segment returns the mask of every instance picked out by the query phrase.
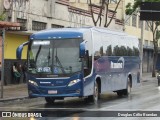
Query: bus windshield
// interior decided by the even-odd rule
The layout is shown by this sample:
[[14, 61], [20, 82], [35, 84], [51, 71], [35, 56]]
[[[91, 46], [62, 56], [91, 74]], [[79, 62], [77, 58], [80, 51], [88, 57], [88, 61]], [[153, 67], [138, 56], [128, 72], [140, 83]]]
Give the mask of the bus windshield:
[[28, 71], [34, 74], [49, 74], [58, 75], [71, 74], [81, 71], [82, 67], [82, 63], [79, 59], [79, 45], [81, 41], [82, 43], [81, 39], [63, 39], [59, 40], [34, 40], [30, 43], [28, 51]]

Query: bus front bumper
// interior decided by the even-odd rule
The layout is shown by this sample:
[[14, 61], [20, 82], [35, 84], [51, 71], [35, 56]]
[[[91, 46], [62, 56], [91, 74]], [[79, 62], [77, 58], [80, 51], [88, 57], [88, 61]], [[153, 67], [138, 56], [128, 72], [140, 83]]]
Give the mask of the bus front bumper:
[[81, 88], [80, 85], [75, 85], [70, 87], [66, 86], [55, 87], [55, 86], [53, 87], [35, 86], [28, 84], [28, 93], [30, 97], [79, 97], [83, 96], [82, 93], [83, 93]]

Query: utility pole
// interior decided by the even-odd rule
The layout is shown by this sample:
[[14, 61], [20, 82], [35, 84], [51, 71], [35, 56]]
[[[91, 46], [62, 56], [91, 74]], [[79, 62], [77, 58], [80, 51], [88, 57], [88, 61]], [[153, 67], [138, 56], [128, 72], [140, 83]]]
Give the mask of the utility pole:
[[142, 81], [142, 77], [143, 67], [143, 63], [142, 65], [143, 61], [143, 49], [144, 35], [144, 21], [142, 21], [141, 31], [141, 35], [140, 46], [140, 58], [141, 62], [140, 63], [140, 74], [141, 76], [140, 77]]
[[1, 70], [1, 98], [3, 98], [3, 93], [4, 79], [4, 47], [5, 33], [5, 28], [3, 26], [2, 31], [2, 57]]
[[[140, 80], [142, 80], [142, 76], [143, 66], [142, 62], [143, 64], [143, 49], [144, 35], [144, 20], [142, 20], [141, 33], [140, 47], [140, 61], [141, 59], [140, 66]], [[143, 3], [145, 0], [142, 0]]]

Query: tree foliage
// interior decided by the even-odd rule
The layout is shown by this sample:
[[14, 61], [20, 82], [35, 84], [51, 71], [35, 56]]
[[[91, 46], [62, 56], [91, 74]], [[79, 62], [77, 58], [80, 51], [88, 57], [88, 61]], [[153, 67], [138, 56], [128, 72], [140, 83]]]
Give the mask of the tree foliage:
[[110, 45], [108, 46], [107, 47], [107, 48], [104, 54], [108, 56], [139, 56], [139, 49], [135, 47], [131, 48], [132, 47], [120, 46], [117, 45], [113, 47], [113, 51], [112, 48], [112, 46]]
[[[158, 41], [160, 37], [159, 38], [160, 34], [160, 30], [159, 32], [158, 28], [160, 25], [160, 21], [146, 21], [146, 22], [152, 33], [153, 39], [154, 50], [153, 57], [153, 65], [152, 72], [152, 76], [155, 77], [156, 71], [155, 73], [157, 59], [158, 55]], [[143, 0], [134, 0], [134, 3], [133, 4], [129, 3], [126, 5], [126, 15], [131, 15], [139, 8], [142, 1]], [[144, 2], [160, 2], [160, 0], [144, 0]]]
[[[129, 3], [126, 5], [126, 12], [125, 10], [126, 14], [126, 15], [130, 15], [136, 10], [138, 9], [136, 8], [139, 8], [142, 1], [143, 0], [134, 0], [134, 3], [133, 4]], [[144, 0], [144, 2], [160, 2], [160, 0]]]
[[6, 17], [5, 12], [4, 12], [0, 14], [0, 21], [4, 21]]

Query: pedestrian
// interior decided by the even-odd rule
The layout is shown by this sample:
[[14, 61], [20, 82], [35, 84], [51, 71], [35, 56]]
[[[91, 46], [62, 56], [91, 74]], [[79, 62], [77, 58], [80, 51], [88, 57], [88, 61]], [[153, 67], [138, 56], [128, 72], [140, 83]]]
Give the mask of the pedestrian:
[[21, 63], [18, 63], [17, 70], [20, 74], [20, 76], [18, 80], [18, 84], [19, 83], [23, 82], [23, 72], [22, 68], [23, 70], [22, 65]]
[[12, 70], [13, 68], [13, 74], [15, 82], [16, 83], [20, 84], [18, 83], [20, 83], [20, 79], [21, 75], [19, 71], [18, 70], [19, 65], [17, 64], [19, 63], [15, 62], [14, 63]]
[[23, 79], [23, 83], [26, 83], [27, 73], [26, 74], [27, 69], [27, 65], [25, 61], [22, 67]]

